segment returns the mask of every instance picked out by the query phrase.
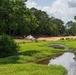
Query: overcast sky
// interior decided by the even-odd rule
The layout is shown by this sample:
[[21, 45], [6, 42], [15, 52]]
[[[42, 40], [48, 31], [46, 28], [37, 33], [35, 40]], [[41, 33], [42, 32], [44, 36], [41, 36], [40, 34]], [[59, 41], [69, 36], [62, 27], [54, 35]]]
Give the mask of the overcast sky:
[[72, 20], [74, 20], [74, 16], [76, 15], [76, 0], [28, 0], [26, 3], [27, 7], [30, 8], [34, 7], [41, 10], [48, 12], [47, 13], [50, 17], [53, 16], [57, 18], [61, 19], [65, 22]]

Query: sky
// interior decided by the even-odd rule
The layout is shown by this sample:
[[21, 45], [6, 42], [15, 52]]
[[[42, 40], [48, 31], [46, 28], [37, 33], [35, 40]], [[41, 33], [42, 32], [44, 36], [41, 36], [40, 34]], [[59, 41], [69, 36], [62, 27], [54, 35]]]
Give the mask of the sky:
[[49, 16], [49, 17], [53, 17], [52, 16], [63, 20], [65, 23], [71, 20], [74, 20], [74, 16], [76, 15], [76, 0], [29, 0], [26, 2], [26, 6], [29, 8], [30, 8], [34, 7], [43, 11], [46, 11]]

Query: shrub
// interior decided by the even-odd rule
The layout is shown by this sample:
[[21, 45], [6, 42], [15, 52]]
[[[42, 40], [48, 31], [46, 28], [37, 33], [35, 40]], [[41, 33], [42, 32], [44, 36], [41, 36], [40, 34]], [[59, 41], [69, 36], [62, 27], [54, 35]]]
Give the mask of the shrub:
[[36, 42], [38, 42], [37, 38], [35, 41]]
[[63, 38], [59, 39], [62, 40], [66, 40]]
[[0, 36], [0, 57], [4, 57], [11, 56], [17, 54], [18, 48], [18, 46], [13, 39], [14, 38], [12, 38], [9, 36], [5, 34], [4, 34]]
[[70, 40], [70, 38], [66, 38], [66, 40]]

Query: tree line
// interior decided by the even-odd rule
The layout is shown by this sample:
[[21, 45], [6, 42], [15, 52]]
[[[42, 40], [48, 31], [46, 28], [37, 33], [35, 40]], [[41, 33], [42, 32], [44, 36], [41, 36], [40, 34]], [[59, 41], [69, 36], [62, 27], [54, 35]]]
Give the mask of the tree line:
[[[47, 13], [45, 11], [39, 10], [35, 8], [30, 8], [32, 9], [27, 8], [25, 2], [28, 0], [0, 0], [0, 35], [4, 33], [7, 34], [11, 36], [22, 36], [22, 37], [30, 34], [33, 35], [39, 36], [43, 35], [52, 36], [59, 36], [72, 35], [76, 35], [76, 22], [70, 21], [66, 23], [66, 26], [62, 20], [54, 17], [49, 17]], [[74, 18], [76, 21], [76, 16]]]

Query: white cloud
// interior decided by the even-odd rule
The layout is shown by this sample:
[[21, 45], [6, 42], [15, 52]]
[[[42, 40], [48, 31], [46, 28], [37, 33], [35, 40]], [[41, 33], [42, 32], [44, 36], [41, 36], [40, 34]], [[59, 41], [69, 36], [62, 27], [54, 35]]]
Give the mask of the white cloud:
[[[51, 6], [46, 6], [42, 7], [37, 5], [38, 4], [32, 1], [34, 0], [28, 0], [27, 5], [27, 7], [31, 8], [32, 7], [37, 7], [35, 8], [40, 9], [47, 12], [49, 15], [49, 16], [53, 16], [57, 18], [61, 19], [65, 22], [70, 21], [68, 20], [73, 20], [73, 19], [76, 14], [76, 7], [72, 7], [71, 9], [71, 7], [72, 4], [71, 3], [74, 3], [76, 2], [76, 0], [55, 0]], [[69, 1], [70, 3], [71, 5], [70, 4], [69, 6]]]
[[29, 0], [26, 2], [27, 7], [30, 8], [34, 7], [38, 9], [41, 9], [42, 7], [37, 5], [37, 3], [33, 2], [35, 1]]
[[38, 5], [36, 3], [31, 0], [28, 0], [26, 3], [27, 7], [29, 8], [36, 7]]

